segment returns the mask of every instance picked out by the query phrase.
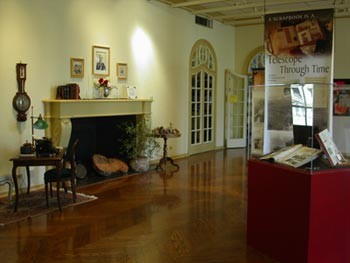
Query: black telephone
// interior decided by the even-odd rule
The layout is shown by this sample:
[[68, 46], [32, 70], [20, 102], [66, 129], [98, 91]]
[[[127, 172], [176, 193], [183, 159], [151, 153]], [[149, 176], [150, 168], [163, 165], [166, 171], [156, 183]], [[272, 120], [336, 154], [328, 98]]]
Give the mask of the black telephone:
[[35, 149], [37, 156], [45, 157], [46, 156], [52, 156], [58, 153], [58, 149], [57, 148], [53, 146], [52, 140], [46, 137], [41, 138], [43, 139], [35, 139]]

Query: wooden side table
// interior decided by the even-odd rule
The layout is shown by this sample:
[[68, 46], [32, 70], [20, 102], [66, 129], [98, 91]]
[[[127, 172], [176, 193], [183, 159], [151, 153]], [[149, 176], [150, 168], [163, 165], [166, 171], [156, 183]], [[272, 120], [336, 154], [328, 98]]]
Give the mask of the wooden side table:
[[179, 165], [175, 164], [173, 159], [169, 157], [168, 158], [167, 147], [167, 139], [170, 138], [178, 138], [182, 135], [180, 134], [155, 134], [155, 137], [162, 138], [163, 138], [164, 143], [163, 146], [163, 156], [160, 160], [158, 165], [156, 166], [156, 170], [161, 169], [159, 170], [163, 170], [162, 165], [167, 165], [165, 164], [169, 161], [171, 164], [179, 169]]
[[[65, 151], [61, 149], [56, 155], [48, 157], [43, 157], [31, 156], [25, 157], [21, 156], [12, 158], [10, 160], [13, 164], [12, 173], [12, 177], [15, 189], [15, 201], [14, 210], [16, 213], [18, 205], [19, 193], [17, 178], [17, 172], [16, 174], [17, 167], [25, 167], [27, 175], [27, 193], [31, 192], [30, 191], [30, 173], [29, 166], [54, 166], [58, 169], [59, 173], [58, 173], [60, 178], [63, 163], [63, 159]], [[61, 212], [61, 206], [59, 196], [60, 180], [57, 180], [57, 195], [58, 205]]]

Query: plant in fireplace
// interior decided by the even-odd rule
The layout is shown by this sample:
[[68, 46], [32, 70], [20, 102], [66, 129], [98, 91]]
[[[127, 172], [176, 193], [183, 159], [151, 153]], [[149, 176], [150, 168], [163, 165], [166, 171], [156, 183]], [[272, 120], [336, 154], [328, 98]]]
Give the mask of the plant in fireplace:
[[160, 148], [160, 144], [153, 134], [149, 124], [143, 117], [138, 117], [135, 122], [130, 121], [123, 122], [117, 125], [118, 133], [121, 136], [118, 138], [119, 150], [119, 154], [122, 155], [125, 160], [129, 162], [130, 167], [135, 171], [140, 172], [146, 172], [149, 168], [149, 159], [151, 159]]

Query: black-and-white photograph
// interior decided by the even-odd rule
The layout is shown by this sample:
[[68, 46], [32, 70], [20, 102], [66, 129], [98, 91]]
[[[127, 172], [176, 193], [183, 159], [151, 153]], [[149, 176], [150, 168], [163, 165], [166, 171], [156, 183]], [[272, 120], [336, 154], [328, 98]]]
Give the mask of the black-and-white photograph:
[[74, 78], [83, 78], [84, 76], [84, 59], [75, 58], [71, 58], [70, 62], [71, 70], [71, 77]]
[[105, 76], [109, 76], [110, 72], [110, 47], [94, 46], [92, 48], [92, 74], [97, 75]]
[[269, 99], [268, 106], [268, 129], [271, 130], [282, 130], [287, 131], [292, 129], [293, 122], [292, 117], [292, 109], [291, 100], [290, 96], [283, 96], [283, 95], [278, 99]]
[[291, 145], [293, 142], [293, 129], [292, 106], [290, 92], [285, 92], [285, 87], [273, 87], [268, 90], [267, 121], [267, 130], [264, 135], [264, 153], [275, 151], [287, 146]]
[[127, 78], [127, 64], [125, 63], [117, 63], [117, 75], [118, 79], [122, 80], [126, 80]]
[[265, 116], [264, 112], [265, 102], [265, 89], [263, 88], [255, 87], [252, 91], [252, 116], [251, 139], [251, 153], [254, 155], [262, 155], [263, 153], [264, 141], [264, 122]]

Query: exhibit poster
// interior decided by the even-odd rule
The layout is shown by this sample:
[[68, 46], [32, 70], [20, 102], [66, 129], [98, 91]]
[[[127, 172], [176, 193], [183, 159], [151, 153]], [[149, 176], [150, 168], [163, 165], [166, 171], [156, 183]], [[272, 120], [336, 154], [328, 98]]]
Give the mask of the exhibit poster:
[[322, 10], [304, 11], [286, 13], [270, 14], [265, 16], [265, 84], [308, 83], [331, 83], [332, 79], [332, 71], [333, 61], [332, 57], [333, 49], [333, 9], [326, 9]]
[[[317, 10], [283, 13], [265, 15], [265, 83], [268, 87], [265, 91], [265, 109], [264, 140], [263, 150], [264, 154], [274, 151], [287, 146], [293, 143], [292, 99], [290, 95], [290, 84], [301, 83], [299, 84], [316, 83], [331, 83], [333, 78], [333, 9], [325, 9], [323, 10]], [[271, 87], [271, 85], [282, 85], [284, 88]], [[312, 108], [312, 105], [307, 107], [305, 103], [305, 107]]]

